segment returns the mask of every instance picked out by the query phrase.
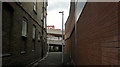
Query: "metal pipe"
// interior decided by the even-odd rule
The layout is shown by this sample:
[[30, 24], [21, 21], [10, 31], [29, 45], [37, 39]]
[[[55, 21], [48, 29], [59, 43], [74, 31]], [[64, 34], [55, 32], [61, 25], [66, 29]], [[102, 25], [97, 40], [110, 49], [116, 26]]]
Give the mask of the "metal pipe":
[[62, 13], [62, 62], [63, 64], [64, 60], [63, 58], [64, 58], [63, 53], [64, 49], [63, 51], [64, 46], [63, 45], [64, 45], [63, 41], [64, 41], [63, 33], [63, 29], [64, 19], [64, 11], [58, 13]]
[[[0, 55], [2, 56], [2, 1], [0, 1]], [[2, 66], [2, 57], [0, 59], [0, 66]]]

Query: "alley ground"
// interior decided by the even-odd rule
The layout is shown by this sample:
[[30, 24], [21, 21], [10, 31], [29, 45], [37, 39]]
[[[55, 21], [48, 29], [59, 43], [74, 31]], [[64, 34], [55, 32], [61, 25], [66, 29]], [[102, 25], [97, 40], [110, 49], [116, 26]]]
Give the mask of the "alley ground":
[[49, 52], [47, 56], [45, 56], [47, 57], [43, 59], [31, 66], [32, 67], [49, 67], [47, 66], [52, 67], [58, 67], [69, 66], [73, 66], [71, 62], [70, 57], [66, 54], [64, 54], [64, 62], [62, 64], [62, 52]]

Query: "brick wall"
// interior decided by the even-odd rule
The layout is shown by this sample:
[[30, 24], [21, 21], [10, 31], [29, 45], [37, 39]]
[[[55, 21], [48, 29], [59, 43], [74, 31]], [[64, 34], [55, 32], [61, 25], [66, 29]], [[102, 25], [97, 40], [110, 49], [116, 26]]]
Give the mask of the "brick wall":
[[[3, 28], [2, 31], [3, 35], [2, 33], [2, 40], [3, 38], [2, 43], [3, 41], [2, 46], [2, 55], [9, 54], [11, 55], [3, 56], [2, 57], [2, 66], [4, 67], [4, 65], [10, 66], [13, 65], [25, 65], [25, 66], [39, 59], [41, 59], [46, 55], [47, 51], [47, 45], [45, 40], [43, 43], [43, 37], [46, 41], [46, 33], [45, 31], [43, 35], [42, 32], [43, 31], [45, 30], [42, 27], [41, 15], [42, 9], [42, 2], [38, 2], [37, 5], [37, 7], [39, 7], [37, 10], [37, 15], [33, 10], [33, 2], [25, 3], [21, 2], [23, 3], [19, 4], [15, 2], [9, 2], [7, 3], [3, 3], [3, 10], [4, 12], [2, 14], [2, 20], [3, 18], [2, 24]], [[27, 37], [25, 38], [22, 37], [22, 21], [25, 19], [27, 19]], [[33, 41], [33, 25], [35, 25], [36, 29], [35, 28], [36, 32], [35, 38]], [[41, 35], [40, 37], [40, 41], [38, 41], [38, 37], [39, 31]], [[21, 51], [25, 51], [25, 53], [21, 53]], [[7, 14], [13, 14], [11, 15], [7, 16], [9, 15]], [[10, 19], [11, 21], [11, 22], [9, 21]], [[7, 7], [4, 7], [5, 6]], [[12, 9], [14, 10], [11, 10]]]
[[[118, 3], [99, 3], [93, 2], [95, 3], [89, 2], [85, 5], [83, 12], [79, 18], [79, 19], [75, 25], [75, 30], [74, 28], [73, 34], [71, 31], [71, 35], [67, 40], [66, 38], [66, 42], [70, 40], [72, 42], [68, 42], [71, 43], [69, 46], [71, 46], [71, 53], [70, 51], [73, 60], [76, 65], [117, 65], [119, 64], [118, 53], [119, 50], [118, 45], [119, 41], [118, 43]], [[67, 22], [66, 25], [69, 23], [69, 24], [72, 22]], [[66, 44], [68, 45], [68, 43]]]

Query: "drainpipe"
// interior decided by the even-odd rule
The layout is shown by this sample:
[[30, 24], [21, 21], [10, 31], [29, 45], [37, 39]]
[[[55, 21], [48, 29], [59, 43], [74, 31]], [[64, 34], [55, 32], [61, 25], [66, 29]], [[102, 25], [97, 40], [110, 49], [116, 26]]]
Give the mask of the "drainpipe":
[[2, 2], [0, 0], [0, 67], [2, 66]]

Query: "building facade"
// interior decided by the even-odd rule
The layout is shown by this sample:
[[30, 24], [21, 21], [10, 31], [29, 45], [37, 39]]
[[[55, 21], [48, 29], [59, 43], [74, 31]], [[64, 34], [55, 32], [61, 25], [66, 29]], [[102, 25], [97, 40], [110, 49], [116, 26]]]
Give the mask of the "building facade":
[[33, 2], [22, 2], [19, 0], [19, 2], [2, 2], [2, 65], [3, 67], [5, 66], [20, 65], [25, 66], [29, 65], [34, 62], [41, 59], [46, 55], [47, 51], [47, 41], [46, 39], [47, 35], [46, 30], [44, 25], [46, 24], [47, 8], [47, 2], [37, 2], [36, 0]]
[[62, 30], [60, 29], [55, 29], [55, 26], [53, 25], [49, 26], [47, 26], [47, 35], [48, 33], [47, 38], [47, 43], [49, 46], [49, 50], [48, 48], [49, 52], [61, 52], [62, 50]]
[[119, 34], [120, 34], [119, 30], [120, 30], [119, 26], [120, 16], [119, 18], [120, 12], [120, 3], [118, 2], [86, 2], [82, 3], [83, 5], [81, 6], [83, 6], [80, 10], [79, 7], [81, 2], [71, 2], [71, 4], [69, 16], [65, 25], [65, 52], [69, 54], [70, 55], [72, 59], [74, 64], [77, 65], [120, 65], [120, 61], [119, 46]]

